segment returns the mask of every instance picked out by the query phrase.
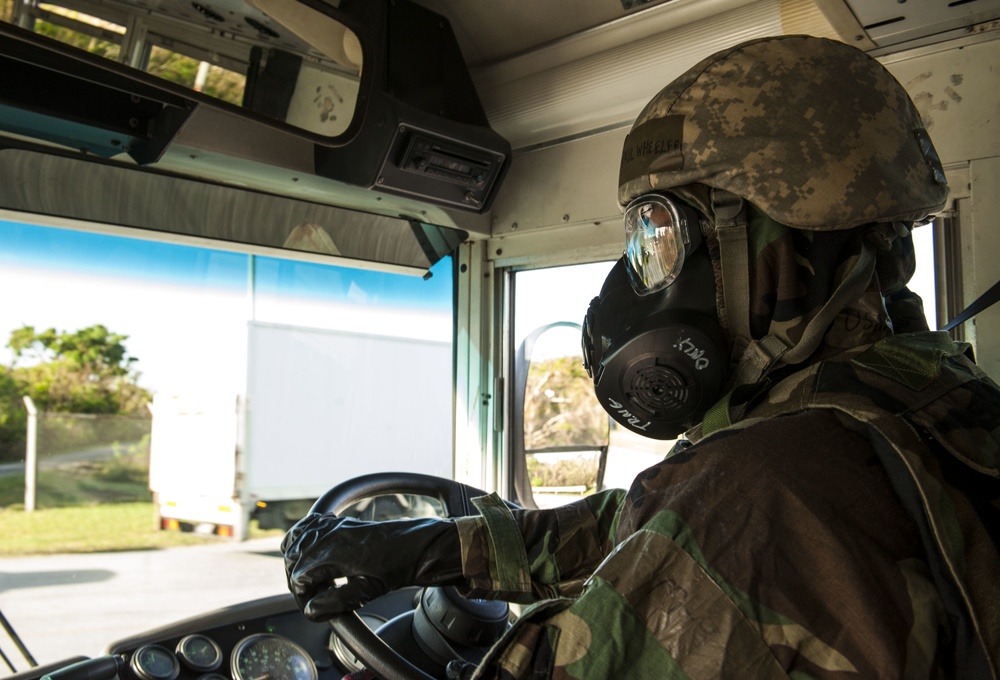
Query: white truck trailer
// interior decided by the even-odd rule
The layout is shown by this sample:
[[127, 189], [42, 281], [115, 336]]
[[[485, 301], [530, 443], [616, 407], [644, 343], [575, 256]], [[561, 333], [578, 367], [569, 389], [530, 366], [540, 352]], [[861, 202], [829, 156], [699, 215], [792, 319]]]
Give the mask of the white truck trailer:
[[153, 403], [150, 478], [160, 528], [193, 530], [246, 539], [250, 520], [256, 518], [262, 528], [283, 527], [303, 515], [317, 497], [337, 482], [370, 472], [396, 470], [452, 477], [452, 348], [449, 342], [385, 336], [252, 322], [248, 323], [246, 382], [227, 393], [156, 394]]

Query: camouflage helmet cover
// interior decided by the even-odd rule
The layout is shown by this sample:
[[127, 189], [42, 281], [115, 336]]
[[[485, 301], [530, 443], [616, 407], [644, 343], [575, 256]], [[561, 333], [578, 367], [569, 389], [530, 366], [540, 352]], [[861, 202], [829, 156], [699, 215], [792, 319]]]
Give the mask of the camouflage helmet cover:
[[709, 56], [663, 89], [642, 110], [625, 141], [619, 179], [619, 201], [622, 206], [644, 193], [698, 183], [727, 190], [753, 203], [778, 222], [794, 228], [814, 230], [844, 229], [872, 222], [915, 221], [943, 208], [948, 194], [944, 172], [917, 111], [905, 90], [881, 64], [860, 50], [836, 41], [806, 36], [785, 36], [752, 40]]

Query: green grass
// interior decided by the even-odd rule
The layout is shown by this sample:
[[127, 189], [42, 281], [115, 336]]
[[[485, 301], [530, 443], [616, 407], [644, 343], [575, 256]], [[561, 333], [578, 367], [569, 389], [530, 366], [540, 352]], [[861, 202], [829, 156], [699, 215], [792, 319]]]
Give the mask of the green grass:
[[[151, 500], [151, 495], [145, 483], [139, 484], [125, 480], [108, 479], [92, 476], [82, 478], [71, 472], [56, 470], [40, 474], [36, 489], [36, 508], [60, 508], [103, 503], [142, 502]], [[9, 475], [0, 477], [0, 508], [24, 508], [24, 475]]]
[[[0, 556], [155, 549], [213, 542], [225, 539], [187, 532], [159, 530], [154, 524], [154, 508], [148, 488], [148, 468], [143, 460], [133, 460], [128, 456], [117, 456], [101, 463], [77, 464], [54, 470], [40, 470], [36, 493], [36, 510], [30, 513], [24, 512], [24, 475], [8, 475], [0, 478]], [[250, 538], [281, 534], [278, 530], [260, 531], [254, 520], [250, 527]]]
[[[43, 469], [38, 472], [36, 488], [36, 508], [55, 508], [110, 503], [151, 501], [151, 495], [148, 489], [148, 461], [144, 456], [135, 454], [121, 454], [100, 462], [72, 463], [53, 469]], [[24, 507], [24, 474], [0, 476], [0, 508]]]
[[[156, 549], [208, 543], [226, 539], [185, 532], [158, 530], [154, 525], [154, 511], [152, 502], [138, 503], [112, 503], [90, 506], [43, 509], [28, 513], [20, 509], [0, 509], [0, 533], [4, 540], [0, 542], [0, 557], [4, 556]], [[281, 534], [276, 530], [260, 532], [253, 521], [249, 537], [254, 538]]]

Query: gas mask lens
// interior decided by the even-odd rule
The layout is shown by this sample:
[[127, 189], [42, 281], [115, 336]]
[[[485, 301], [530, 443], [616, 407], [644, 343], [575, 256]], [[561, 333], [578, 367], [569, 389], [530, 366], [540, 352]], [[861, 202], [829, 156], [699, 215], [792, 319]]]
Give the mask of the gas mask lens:
[[687, 252], [696, 247], [700, 239], [700, 231], [696, 214], [685, 206], [678, 205], [668, 197], [656, 194], [638, 197], [627, 206], [624, 217], [626, 246], [625, 253], [629, 278], [636, 295], [646, 295], [661, 290], [671, 284], [679, 274]]

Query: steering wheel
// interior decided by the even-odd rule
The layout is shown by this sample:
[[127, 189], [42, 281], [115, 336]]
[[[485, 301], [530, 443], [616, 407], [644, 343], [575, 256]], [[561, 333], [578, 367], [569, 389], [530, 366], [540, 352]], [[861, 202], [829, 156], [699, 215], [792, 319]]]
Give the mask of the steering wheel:
[[[477, 512], [471, 502], [472, 498], [487, 495], [484, 491], [449, 479], [414, 473], [393, 472], [369, 474], [351, 479], [334, 486], [314, 503], [310, 512], [325, 514], [337, 514], [356, 501], [366, 497], [395, 493], [422, 495], [437, 498], [442, 502], [448, 517], [468, 516]], [[334, 616], [329, 622], [335, 632], [365, 666], [380, 677], [404, 680], [436, 680], [412, 664], [390, 647], [367, 626], [355, 611]]]

